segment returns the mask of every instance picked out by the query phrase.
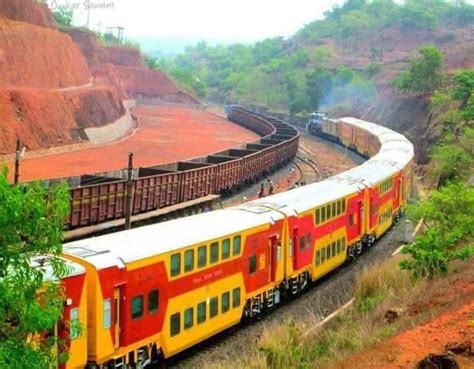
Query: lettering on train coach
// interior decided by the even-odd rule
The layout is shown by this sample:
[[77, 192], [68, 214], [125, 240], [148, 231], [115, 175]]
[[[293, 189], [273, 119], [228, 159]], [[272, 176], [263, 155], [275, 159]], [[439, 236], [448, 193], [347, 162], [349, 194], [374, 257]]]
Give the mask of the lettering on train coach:
[[221, 269], [219, 269], [212, 272], [207, 273], [201, 276], [197, 277], [193, 279], [193, 284], [198, 284], [203, 282], [204, 281], [208, 282], [209, 281], [222, 275], [223, 274], [223, 270]]

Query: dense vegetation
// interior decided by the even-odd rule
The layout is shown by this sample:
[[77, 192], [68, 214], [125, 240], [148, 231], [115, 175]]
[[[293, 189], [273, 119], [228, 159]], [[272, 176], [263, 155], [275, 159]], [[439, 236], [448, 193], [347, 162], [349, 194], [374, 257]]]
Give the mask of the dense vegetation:
[[[324, 19], [315, 21], [305, 26], [290, 39], [278, 37], [266, 39], [253, 45], [234, 44], [229, 46], [221, 45], [212, 47], [203, 42], [194, 47], [188, 47], [184, 53], [168, 59], [149, 59], [150, 66], [163, 68], [182, 84], [200, 97], [220, 102], [226, 101], [261, 104], [274, 109], [288, 110], [293, 114], [316, 110], [323, 104], [359, 104], [371, 98], [376, 92], [373, 80], [382, 67], [383, 49], [381, 38], [386, 27], [397, 26], [407, 32], [419, 28], [429, 30], [441, 25], [463, 26], [474, 22], [474, 7], [463, 1], [450, 2], [443, 0], [408, 0], [401, 4], [388, 0], [348, 0], [343, 6], [336, 6], [325, 14]], [[344, 67], [334, 68], [328, 64], [334, 50], [325, 44], [329, 37], [334, 40], [349, 53], [357, 53], [362, 46], [369, 49], [373, 62], [363, 70], [354, 71]], [[434, 81], [429, 86], [416, 88], [432, 90], [438, 81]], [[407, 90], [413, 87], [400, 82]]]
[[439, 144], [432, 149], [432, 166], [430, 173], [436, 180], [438, 189], [432, 192], [428, 198], [410, 209], [411, 216], [416, 221], [422, 220], [427, 230], [416, 239], [414, 243], [406, 247], [403, 252], [411, 257], [401, 263], [402, 267], [411, 271], [415, 277], [434, 277], [447, 273], [450, 262], [456, 259], [467, 259], [474, 254], [474, 187], [468, 184], [474, 175], [474, 128], [471, 124], [474, 120], [474, 70], [458, 70], [453, 76], [440, 76], [445, 82], [432, 97], [432, 109], [442, 111], [443, 135]]
[[[6, 369], [30, 368], [35, 369], [56, 368], [58, 362], [66, 359], [68, 355], [55, 356], [55, 350], [61, 343], [51, 333], [60, 317], [64, 306], [63, 295], [57, 279], [68, 271], [59, 257], [62, 249], [62, 234], [64, 221], [69, 211], [68, 189], [64, 186], [59, 186], [49, 191], [40, 183], [23, 186], [11, 186], [7, 180], [6, 170], [1, 170], [0, 175], [0, 333], [0, 368]], [[50, 255], [44, 262], [44, 267], [31, 267], [32, 259]]]

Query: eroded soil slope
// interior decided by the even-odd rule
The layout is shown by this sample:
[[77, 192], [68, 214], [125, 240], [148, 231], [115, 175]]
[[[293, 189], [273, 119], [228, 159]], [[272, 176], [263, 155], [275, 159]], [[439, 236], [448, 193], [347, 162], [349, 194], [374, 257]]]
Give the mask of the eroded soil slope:
[[72, 37], [86, 57], [90, 68], [97, 82], [108, 84], [115, 86], [122, 95], [154, 102], [168, 102], [190, 104], [197, 104], [200, 102], [194, 97], [177, 87], [166, 74], [158, 70], [152, 70], [145, 66], [142, 56], [137, 49], [125, 46], [103, 46], [99, 44], [94, 34], [87, 30], [83, 29], [69, 29], [65, 31]]
[[2, 0], [0, 3], [0, 17], [3, 17], [36, 25], [44, 27], [56, 28], [56, 23], [52, 14], [47, 5], [39, 2], [34, 2], [31, 0]]
[[125, 112], [119, 94], [113, 86], [97, 86], [93, 81], [86, 58], [70, 36], [57, 30], [51, 11], [45, 5], [32, 0], [2, 0], [0, 4], [0, 120], [0, 155], [14, 152], [17, 137], [28, 150], [32, 150], [77, 142], [81, 140], [80, 130], [85, 127], [107, 124], [119, 118]]
[[0, 11], [0, 155], [14, 153], [17, 137], [28, 150], [42, 149], [62, 145], [76, 143], [88, 138], [80, 132], [84, 128], [100, 126], [113, 122], [126, 113], [121, 99], [146, 97], [153, 100], [194, 104], [200, 103], [190, 95], [176, 87], [168, 77], [159, 71], [151, 71], [144, 64], [139, 49], [122, 46], [104, 46], [99, 44], [94, 34], [88, 31], [79, 29], [58, 30], [52, 14], [46, 5], [33, 0], [0, 0]]
[[0, 86], [7, 87], [16, 86], [42, 88], [60, 88], [70, 86], [87, 84], [91, 78], [86, 60], [76, 45], [69, 36], [56, 30], [37, 26], [25, 23], [0, 18], [0, 70]]

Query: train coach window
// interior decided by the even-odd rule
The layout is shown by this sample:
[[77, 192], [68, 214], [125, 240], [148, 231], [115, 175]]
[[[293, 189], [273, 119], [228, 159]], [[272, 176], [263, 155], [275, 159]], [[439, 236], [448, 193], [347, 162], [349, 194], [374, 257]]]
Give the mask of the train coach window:
[[233, 256], [236, 256], [240, 254], [241, 250], [241, 236], [235, 236], [233, 239]]
[[342, 200], [342, 213], [345, 213], [346, 209], [346, 200], [344, 200], [346, 199]]
[[336, 242], [333, 242], [331, 246], [332, 256], [332, 257], [336, 256]]
[[342, 238], [341, 242], [342, 246], [341, 244], [342, 250], [343, 251], [345, 250], [346, 242], [345, 238]]
[[319, 250], [316, 252], [315, 265], [318, 266], [319, 266], [321, 262], [321, 254]]
[[213, 264], [218, 262], [219, 258], [219, 246], [218, 242], [215, 242], [210, 245], [210, 263]]
[[232, 293], [232, 304], [233, 308], [236, 308], [240, 306], [241, 294], [240, 288], [235, 288]]
[[202, 267], [206, 266], [207, 260], [207, 246], [200, 246], [198, 249], [198, 267], [200, 268], [204, 268]]
[[327, 208], [323, 207], [321, 209], [321, 221], [322, 223], [325, 222], [326, 218], [326, 209]]
[[230, 239], [224, 239], [222, 242], [222, 251], [221, 249], [222, 260], [225, 260], [229, 258], [230, 256]]
[[332, 216], [334, 217], [338, 215], [336, 212], [336, 203], [332, 203], [331, 208], [332, 206], [331, 213], [332, 211]]
[[180, 313], [176, 313], [170, 316], [170, 335], [171, 337], [175, 336], [179, 334], [181, 329], [181, 324]]
[[111, 299], [106, 299], [104, 300], [103, 309], [103, 328], [105, 329], [109, 329], [111, 326], [112, 312], [112, 308]]
[[320, 209], [318, 209], [320, 208], [316, 209], [315, 216], [315, 220], [316, 224], [320, 224], [321, 219], [320, 218]]
[[218, 313], [218, 298], [216, 297], [210, 299], [210, 318], [214, 318]]
[[72, 308], [70, 311], [70, 339], [73, 340], [77, 339], [80, 335], [80, 331], [79, 326], [80, 328], [79, 321], [79, 308]]
[[148, 313], [151, 314], [152, 314], [158, 311], [159, 305], [159, 292], [158, 290], [154, 290], [148, 293]]
[[326, 248], [326, 258], [328, 261], [331, 257], [331, 249], [329, 244]]
[[330, 219], [332, 215], [331, 214], [331, 206], [329, 203], [326, 207], [326, 216], [328, 221]]
[[299, 246], [300, 252], [305, 251], [303, 250], [310, 249], [311, 247], [311, 234], [307, 234], [307, 235], [300, 237], [300, 242]]
[[349, 219], [349, 226], [353, 226], [355, 224], [354, 219], [354, 214], [350, 214]]
[[337, 215], [341, 215], [342, 211], [341, 201], [337, 201]]
[[326, 260], [326, 255], [324, 247], [321, 251], [321, 264], [324, 264]]
[[200, 324], [206, 321], [206, 302], [202, 302], [197, 305], [197, 323]]
[[193, 308], [189, 308], [184, 311], [184, 328], [185, 330], [190, 328], [193, 326], [194, 322], [194, 310]]
[[132, 319], [138, 319], [142, 317], [143, 315], [143, 310], [144, 300], [142, 295], [138, 296], [133, 297], [132, 302], [131, 311]]
[[194, 250], [190, 249], [192, 250], [189, 250], [185, 251], [184, 257], [185, 259], [185, 267], [184, 265], [185, 272], [189, 272], [193, 270], [194, 268]]
[[228, 292], [226, 292], [222, 294], [221, 303], [221, 311], [222, 313], [226, 313], [230, 308], [230, 293]]
[[255, 273], [257, 269], [257, 255], [253, 255], [249, 257], [249, 274]]
[[337, 240], [337, 254], [340, 254], [341, 250], [341, 239]]
[[179, 275], [181, 271], [181, 257], [180, 253], [176, 253], [178, 254], [173, 254], [171, 257], [171, 277]]

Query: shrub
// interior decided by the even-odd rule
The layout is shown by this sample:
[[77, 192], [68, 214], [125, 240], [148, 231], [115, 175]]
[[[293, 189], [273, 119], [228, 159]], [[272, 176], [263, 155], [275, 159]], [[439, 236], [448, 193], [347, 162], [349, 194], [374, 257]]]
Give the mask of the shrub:
[[420, 93], [431, 93], [440, 87], [443, 81], [442, 69], [443, 63], [443, 57], [441, 51], [434, 46], [429, 45], [421, 47], [417, 50], [418, 54], [415, 58], [410, 61], [410, 66], [408, 70], [401, 73], [393, 82], [394, 86], [403, 91], [409, 92], [410, 91]]
[[[400, 263], [401, 268], [410, 271], [415, 278], [424, 277], [433, 278], [444, 274], [448, 271], [449, 263], [454, 260], [459, 259], [465, 260], [474, 254], [474, 247], [469, 244], [474, 234], [474, 189], [461, 183], [452, 183], [431, 194], [429, 198], [418, 205], [408, 210], [415, 221], [422, 219], [428, 228], [424, 234], [417, 237], [414, 243], [405, 247], [402, 252], [411, 257]], [[467, 245], [459, 246], [457, 242], [463, 239], [468, 241]]]
[[63, 5], [58, 7], [53, 13], [53, 15], [57, 23], [62, 26], [70, 26], [72, 23], [73, 18], [74, 14], [72, 8], [71, 8], [67, 6]]

